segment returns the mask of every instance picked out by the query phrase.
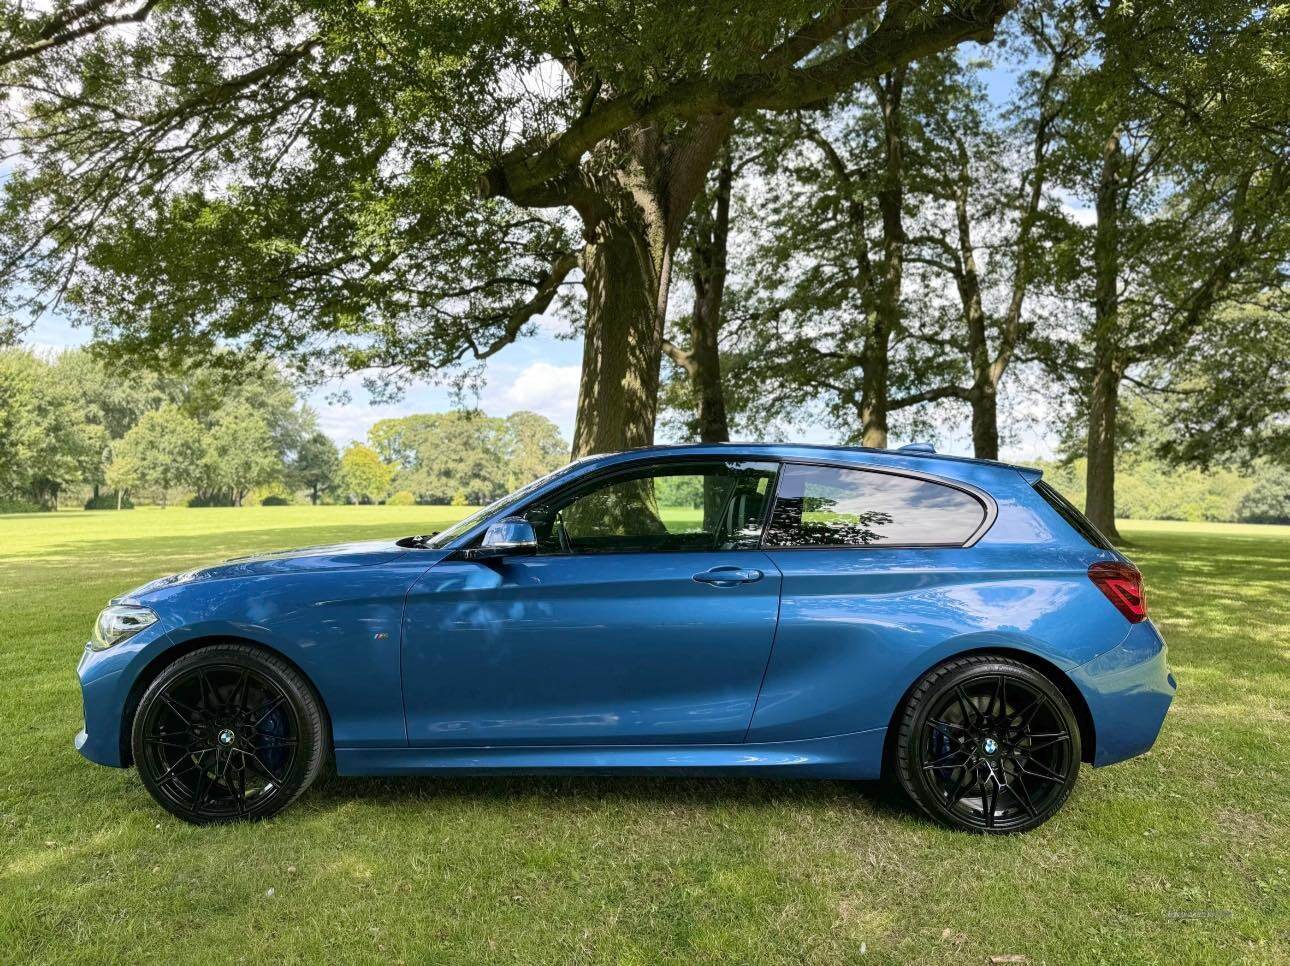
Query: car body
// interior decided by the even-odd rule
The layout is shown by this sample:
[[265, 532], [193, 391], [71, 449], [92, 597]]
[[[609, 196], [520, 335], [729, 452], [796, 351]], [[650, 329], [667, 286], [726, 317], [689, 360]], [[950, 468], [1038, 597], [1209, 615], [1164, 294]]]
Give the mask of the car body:
[[[1162, 638], [1150, 621], [1125, 611], [1089, 568], [1124, 573], [1131, 565], [1026, 468], [928, 453], [776, 444], [659, 446], [580, 460], [481, 511], [438, 537], [369, 542], [259, 555], [156, 580], [112, 601], [150, 622], [110, 647], [88, 645], [78, 666], [86, 723], [75, 744], [91, 762], [122, 767], [132, 764], [131, 732], [142, 698], [167, 665], [214, 642], [237, 642], [291, 666], [317, 698], [336, 770], [343, 775], [572, 771], [740, 774], [875, 779], [890, 765], [897, 724], [919, 681], [956, 660], [988, 655], [1024, 666], [1053, 685], [1078, 724], [1078, 758], [1100, 767], [1141, 754], [1153, 744], [1175, 691]], [[513, 553], [481, 550], [486, 533], [510, 520], [539, 544]], [[990, 702], [988, 697], [957, 716], [956, 730]], [[674, 514], [662, 497], [686, 503]]]

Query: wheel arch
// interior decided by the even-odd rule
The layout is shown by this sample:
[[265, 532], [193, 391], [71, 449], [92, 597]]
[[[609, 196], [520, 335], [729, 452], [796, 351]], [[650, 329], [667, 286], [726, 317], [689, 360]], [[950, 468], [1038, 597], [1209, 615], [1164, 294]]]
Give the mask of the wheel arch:
[[305, 670], [287, 654], [261, 641], [237, 635], [220, 634], [195, 637], [176, 644], [160, 652], [137, 674], [128, 694], [122, 711], [119, 741], [122, 767], [133, 766], [131, 738], [134, 719], [144, 693], [154, 680], [169, 666], [181, 658], [198, 650], [215, 645], [228, 644], [251, 647], [264, 652], [287, 664], [300, 675], [312, 692], [322, 711], [322, 718], [327, 730], [328, 748], [333, 747], [331, 713], [319, 689]]
[[1081, 761], [1092, 764], [1095, 759], [1096, 731], [1090, 708], [1082, 693], [1070, 677], [1059, 666], [1031, 651], [1006, 645], [985, 645], [941, 656], [939, 660], [920, 671], [912, 680], [895, 705], [885, 733], [882, 768], [885, 774], [894, 759], [894, 746], [899, 720], [911, 695], [923, 677], [935, 668], [950, 661], [972, 656], [997, 655], [1010, 658], [1026, 665], [1044, 676], [1065, 696], [1074, 711], [1080, 731]]

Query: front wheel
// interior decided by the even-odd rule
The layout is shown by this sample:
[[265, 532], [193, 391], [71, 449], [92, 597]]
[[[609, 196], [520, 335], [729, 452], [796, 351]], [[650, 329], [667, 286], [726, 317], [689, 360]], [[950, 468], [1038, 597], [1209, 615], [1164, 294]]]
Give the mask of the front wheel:
[[1070, 703], [1046, 677], [1029, 666], [1004, 656], [978, 655], [951, 660], [930, 671], [918, 683], [907, 702], [896, 735], [895, 762], [900, 783], [912, 800], [933, 819], [956, 829], [991, 834], [1024, 832], [1043, 823], [1059, 810], [1075, 786], [1081, 759], [1080, 731]]
[[160, 805], [186, 822], [205, 824], [264, 818], [277, 813], [301, 795], [317, 776], [326, 757], [327, 735], [320, 704], [309, 684], [295, 669], [272, 654], [250, 646], [230, 643], [203, 647], [167, 666], [144, 692], [132, 726], [132, 747], [135, 764], [145, 787]]

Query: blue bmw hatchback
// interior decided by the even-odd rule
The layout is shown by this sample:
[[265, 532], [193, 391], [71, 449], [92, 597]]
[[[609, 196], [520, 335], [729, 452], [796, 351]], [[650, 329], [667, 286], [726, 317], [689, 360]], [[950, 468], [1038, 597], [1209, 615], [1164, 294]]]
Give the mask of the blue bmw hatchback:
[[1107, 766], [1151, 747], [1176, 689], [1135, 568], [1031, 469], [927, 453], [802, 446], [729, 444], [653, 448], [579, 460], [435, 535], [299, 550], [246, 558], [159, 579], [116, 599], [102, 612], [79, 664], [86, 724], [75, 744], [94, 763], [134, 767], [161, 806], [187, 821], [205, 823], [271, 816], [302, 795], [330, 757], [341, 775], [536, 772], [657, 772], [896, 780], [927, 816], [952, 827], [986, 833], [1024, 832], [1051, 817], [1072, 792], [1081, 762]]

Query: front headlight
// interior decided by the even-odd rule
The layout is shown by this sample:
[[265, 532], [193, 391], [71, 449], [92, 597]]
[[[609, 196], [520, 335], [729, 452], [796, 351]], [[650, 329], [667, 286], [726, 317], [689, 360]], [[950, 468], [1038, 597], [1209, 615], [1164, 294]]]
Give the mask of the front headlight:
[[156, 614], [147, 608], [136, 604], [117, 604], [106, 607], [98, 617], [90, 644], [92, 649], [101, 651], [117, 644], [156, 622], [157, 618]]

